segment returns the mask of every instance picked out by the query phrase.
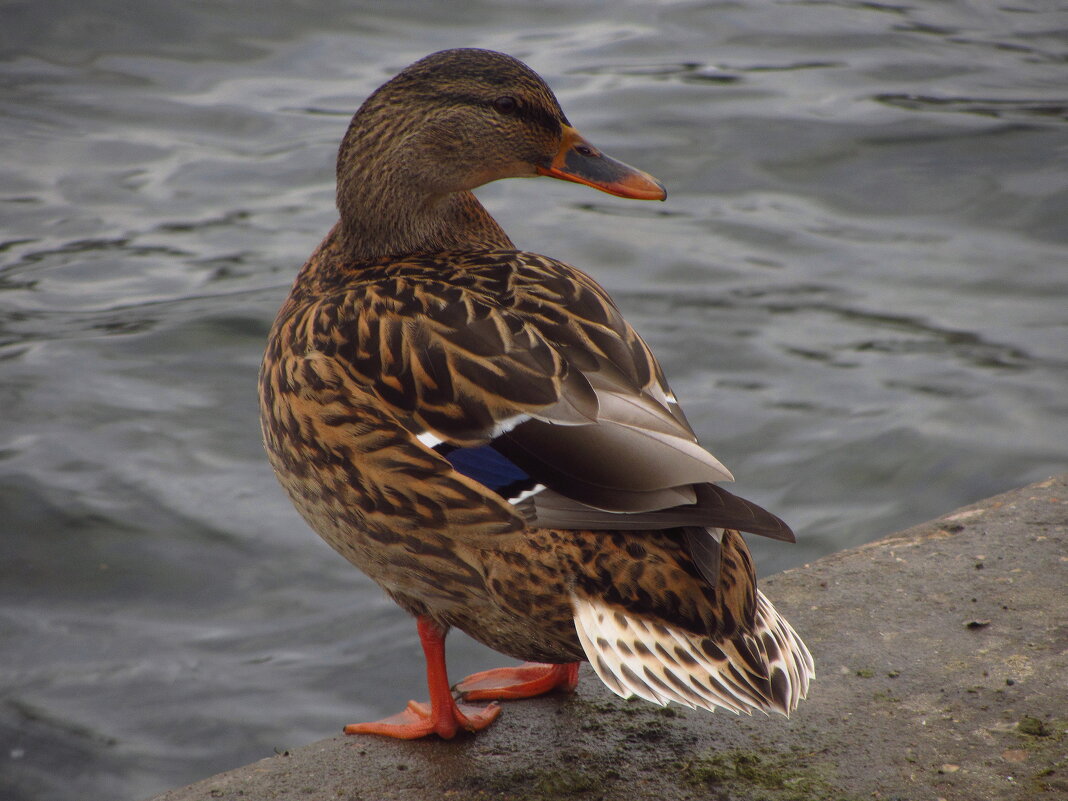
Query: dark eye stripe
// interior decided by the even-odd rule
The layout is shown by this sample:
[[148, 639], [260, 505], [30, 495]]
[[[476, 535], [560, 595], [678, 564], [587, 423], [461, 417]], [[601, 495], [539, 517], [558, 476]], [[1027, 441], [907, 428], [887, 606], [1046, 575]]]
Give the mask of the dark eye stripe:
[[[556, 137], [561, 131], [561, 123], [550, 111], [540, 106], [532, 106], [521, 103], [516, 99], [516, 109], [511, 113], [517, 117], [542, 128]], [[487, 101], [484, 97], [460, 92], [441, 92], [434, 95], [439, 102], [460, 105], [472, 105], [482, 107], [487, 106]], [[500, 98], [490, 101], [491, 106]]]

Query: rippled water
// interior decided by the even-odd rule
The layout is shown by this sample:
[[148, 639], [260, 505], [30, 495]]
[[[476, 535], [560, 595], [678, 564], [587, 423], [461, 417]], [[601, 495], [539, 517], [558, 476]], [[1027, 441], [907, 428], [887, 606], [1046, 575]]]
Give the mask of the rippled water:
[[[423, 691], [421, 660], [411, 622], [303, 525], [277, 487], [260, 450], [254, 378], [267, 328], [297, 268], [333, 220], [333, 153], [353, 109], [384, 78], [429, 51], [463, 44], [501, 49], [525, 59], [554, 85], [571, 120], [596, 144], [662, 178], [671, 193], [667, 204], [630, 203], [557, 181], [507, 181], [479, 192], [519, 245], [575, 262], [606, 284], [658, 353], [700, 436], [738, 476], [737, 491], [779, 512], [800, 532], [799, 544], [752, 543], [765, 574], [864, 541], [1068, 467], [1068, 19], [1055, 2], [881, 4], [864, 2], [618, 3], [414, 3], [378, 7], [338, 2], [193, 4], [70, 1], [0, 5], [0, 586], [0, 798], [133, 799], [335, 733], [343, 723], [387, 714]], [[458, 634], [450, 640], [454, 675], [499, 661]]]

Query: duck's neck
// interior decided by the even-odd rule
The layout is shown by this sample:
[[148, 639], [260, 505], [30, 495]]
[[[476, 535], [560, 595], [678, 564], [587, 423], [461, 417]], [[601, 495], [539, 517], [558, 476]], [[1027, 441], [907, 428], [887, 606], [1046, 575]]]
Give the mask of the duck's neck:
[[377, 193], [372, 187], [357, 188], [341, 184], [338, 193], [338, 203], [341, 217], [337, 231], [346, 257], [358, 261], [369, 261], [389, 257], [438, 253], [447, 251], [513, 247], [511, 240], [471, 192], [463, 191], [435, 197], [428, 197], [392, 191], [383, 186]]
[[509, 238], [470, 191], [459, 191], [467, 177], [461, 165], [455, 165], [450, 147], [444, 147], [431, 120], [416, 119], [402, 125], [401, 109], [379, 90], [372, 94], [354, 116], [339, 148], [337, 162], [337, 204], [340, 214], [338, 237], [347, 259], [364, 261], [454, 250], [513, 247]]

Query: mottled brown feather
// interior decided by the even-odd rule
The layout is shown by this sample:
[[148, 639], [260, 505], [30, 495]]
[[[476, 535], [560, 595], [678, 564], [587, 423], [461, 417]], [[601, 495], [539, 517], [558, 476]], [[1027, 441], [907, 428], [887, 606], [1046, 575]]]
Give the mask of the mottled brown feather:
[[[337, 158], [340, 220], [301, 270], [271, 330], [260, 376], [261, 422], [270, 462], [298, 510], [315, 530], [408, 611], [460, 629], [499, 651], [523, 659], [565, 663], [589, 656], [575, 629], [576, 604], [592, 598], [617, 627], [690, 634], [702, 654], [669, 640], [618, 642], [628, 654], [674, 666], [722, 663], [728, 705], [749, 694], [766, 695], [777, 709], [791, 707], [807, 685], [811, 660], [788, 664], [793, 688], [773, 688], [768, 659], [783, 648], [804, 649], [785, 622], [758, 604], [752, 562], [738, 528], [785, 539], [793, 537], [784, 523], [760, 508], [708, 483], [730, 475], [699, 446], [652, 353], [605, 291], [589, 276], [554, 259], [518, 250], [468, 190], [495, 177], [531, 175], [557, 151], [566, 121], [548, 87], [530, 70], [507, 56], [479, 51], [449, 51], [418, 62], [372, 95], [354, 117]], [[459, 472], [432, 446], [473, 447], [490, 442], [549, 488], [514, 506], [494, 491]], [[705, 691], [646, 661], [646, 682], [689, 702]], [[516, 96], [519, 112], [506, 120], [493, 115], [492, 99], [503, 92]]]

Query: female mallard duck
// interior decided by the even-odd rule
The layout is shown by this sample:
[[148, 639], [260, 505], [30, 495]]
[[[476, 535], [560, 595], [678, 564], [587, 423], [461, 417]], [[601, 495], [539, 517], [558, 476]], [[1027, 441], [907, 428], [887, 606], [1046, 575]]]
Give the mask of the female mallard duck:
[[272, 328], [260, 378], [262, 427], [271, 464], [301, 514], [320, 535], [416, 617], [427, 664], [430, 700], [379, 722], [350, 725], [345, 731], [408, 738], [483, 729], [500, 709], [455, 703], [445, 669], [444, 637], [453, 625], [499, 652], [534, 663], [476, 674], [457, 685], [468, 700], [524, 697], [575, 685], [581, 659], [617, 694], [696, 707], [790, 712], [807, 691], [814, 663], [799, 637], [756, 587], [751, 558], [739, 530], [791, 541], [794, 535], [779, 518], [713, 484], [733, 477], [698, 443], [655, 359], [603, 289], [583, 272], [553, 259], [517, 249], [469, 190], [495, 179], [546, 175], [588, 185], [625, 198], [664, 199], [666, 190], [651, 176], [605, 156], [573, 130], [548, 86], [523, 63], [497, 52], [460, 48], [427, 56], [382, 86], [356, 112], [341, 145], [337, 164], [340, 219], [302, 269]]

